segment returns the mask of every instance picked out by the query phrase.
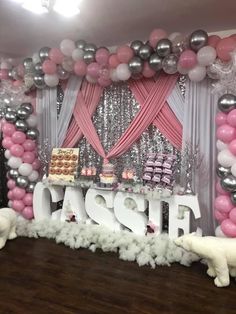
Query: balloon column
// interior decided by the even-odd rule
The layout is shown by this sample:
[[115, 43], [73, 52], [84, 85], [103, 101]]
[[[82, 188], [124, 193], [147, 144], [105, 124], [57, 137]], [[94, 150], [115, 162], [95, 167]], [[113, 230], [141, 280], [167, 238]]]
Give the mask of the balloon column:
[[218, 112], [216, 117], [217, 131], [217, 143], [216, 143], [218, 151], [218, 165], [216, 170], [218, 178], [218, 181], [216, 185], [217, 196], [215, 200], [215, 218], [219, 221], [221, 230], [223, 234], [229, 237], [236, 237], [236, 95], [228, 93], [221, 96], [218, 101], [218, 107], [220, 111]]
[[33, 219], [33, 210], [32, 206], [33, 202], [33, 193], [36, 182], [39, 177], [39, 173], [40, 163], [37, 157], [37, 146], [36, 142], [39, 134], [37, 128], [37, 119], [33, 112], [33, 108], [31, 103], [22, 103], [16, 110], [9, 107], [5, 109], [4, 119], [2, 121], [2, 127], [3, 137], [2, 146], [6, 149], [5, 156], [7, 160], [7, 164], [9, 169], [7, 175], [8, 179], [7, 186], [9, 190], [7, 195], [9, 200], [9, 207], [22, 214], [25, 219]]
[[85, 78], [91, 83], [97, 83], [103, 86], [107, 86], [114, 82], [127, 80], [131, 77], [135, 79], [152, 77], [161, 70], [170, 75], [176, 73], [187, 74], [190, 80], [198, 82], [204, 79], [207, 74], [212, 78], [216, 78], [212, 72], [212, 66], [216, 62], [221, 62], [226, 63], [231, 60], [231, 53], [236, 47], [235, 35], [222, 39], [217, 35], [208, 36], [207, 32], [203, 30], [196, 30], [188, 36], [175, 32], [169, 35], [163, 29], [155, 29], [150, 33], [147, 43], [136, 39], [129, 44], [117, 47], [116, 51], [112, 54], [107, 47], [98, 47], [83, 40], [79, 40], [75, 42], [69, 39], [62, 40], [59, 48], [42, 47], [39, 51], [32, 56], [24, 59], [22, 64], [12, 68], [7, 62], [1, 62], [0, 79], [6, 79], [10, 77], [18, 82], [23, 81], [28, 88], [35, 87], [41, 89], [48, 86], [51, 87], [57, 86], [60, 80], [65, 80], [72, 74]]

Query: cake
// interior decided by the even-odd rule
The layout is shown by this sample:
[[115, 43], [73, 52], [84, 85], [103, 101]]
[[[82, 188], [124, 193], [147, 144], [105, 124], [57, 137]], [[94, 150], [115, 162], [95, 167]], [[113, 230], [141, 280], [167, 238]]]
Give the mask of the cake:
[[102, 173], [98, 176], [100, 176], [100, 182], [106, 185], [112, 185], [116, 183], [117, 183], [117, 178], [115, 174], [114, 165], [109, 163], [105, 164], [103, 164], [102, 169]]

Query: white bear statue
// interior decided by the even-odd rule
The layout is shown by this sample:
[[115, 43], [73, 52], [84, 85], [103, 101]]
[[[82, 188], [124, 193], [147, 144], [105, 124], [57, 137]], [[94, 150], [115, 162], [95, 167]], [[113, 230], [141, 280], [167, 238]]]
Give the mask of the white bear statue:
[[9, 208], [1, 208], [0, 211], [0, 249], [2, 249], [5, 245], [7, 240], [9, 240], [13, 239], [17, 237], [16, 231], [16, 227], [17, 215], [15, 211], [13, 209]]
[[215, 277], [214, 282], [217, 287], [227, 287], [230, 283], [230, 279], [229, 275], [236, 278], [236, 238], [223, 238], [207, 236], [205, 237], [196, 236], [196, 233], [184, 235], [174, 240], [175, 244], [183, 248], [188, 251], [194, 252], [202, 258], [206, 260], [208, 267], [207, 274], [211, 277]]

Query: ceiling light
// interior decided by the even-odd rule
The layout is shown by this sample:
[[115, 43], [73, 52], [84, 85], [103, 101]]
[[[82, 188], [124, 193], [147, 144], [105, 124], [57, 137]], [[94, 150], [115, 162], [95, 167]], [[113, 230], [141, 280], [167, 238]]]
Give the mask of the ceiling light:
[[80, 2], [80, 0], [56, 0], [55, 4], [53, 8], [56, 12], [66, 17], [71, 17], [77, 15], [80, 11], [78, 7]]
[[46, 7], [42, 6], [42, 1], [40, 0], [24, 0], [22, 6], [23, 8], [36, 14], [40, 14], [47, 13], [48, 11], [48, 9]]

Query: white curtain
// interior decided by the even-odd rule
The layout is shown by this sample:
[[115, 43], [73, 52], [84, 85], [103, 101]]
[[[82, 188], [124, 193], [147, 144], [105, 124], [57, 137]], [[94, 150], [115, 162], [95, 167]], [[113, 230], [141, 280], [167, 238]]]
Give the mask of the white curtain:
[[183, 125], [184, 109], [184, 98], [179, 87], [179, 86], [178, 82], [175, 86], [175, 87], [169, 96], [167, 100], [168, 103], [170, 107], [178, 119], [181, 124]]
[[186, 88], [183, 125], [183, 148], [187, 142], [192, 144], [193, 149], [199, 146], [200, 153], [203, 159], [203, 161], [199, 169], [195, 172], [195, 176], [193, 186], [198, 195], [201, 211], [201, 219], [195, 224], [203, 230], [203, 234], [208, 235], [214, 234], [215, 227], [214, 210], [213, 205], [215, 194], [215, 177], [216, 155], [216, 151], [215, 146], [216, 142], [215, 135], [215, 117], [217, 109], [217, 97], [212, 92], [212, 87], [210, 79], [205, 79], [203, 82], [195, 83], [188, 80], [186, 83]]

